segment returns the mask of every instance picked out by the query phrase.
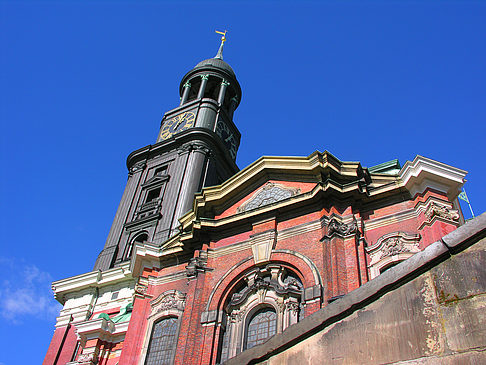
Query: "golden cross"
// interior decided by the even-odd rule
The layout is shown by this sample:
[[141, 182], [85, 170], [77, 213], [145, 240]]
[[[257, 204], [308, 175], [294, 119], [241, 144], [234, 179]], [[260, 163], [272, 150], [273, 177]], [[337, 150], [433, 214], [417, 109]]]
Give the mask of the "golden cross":
[[226, 36], [227, 30], [223, 31], [225, 32], [218, 31], [216, 30], [215, 32], [222, 35], [221, 40], [222, 44], [223, 42], [223, 45], [226, 40]]

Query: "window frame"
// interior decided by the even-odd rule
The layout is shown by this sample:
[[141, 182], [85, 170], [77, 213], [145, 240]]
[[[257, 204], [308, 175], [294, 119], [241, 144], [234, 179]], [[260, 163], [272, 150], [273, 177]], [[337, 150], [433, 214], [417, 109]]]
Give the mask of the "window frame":
[[144, 364], [148, 365], [149, 357], [150, 353], [149, 351], [152, 344], [155, 327], [157, 324], [165, 320], [174, 319], [176, 320], [175, 323], [174, 343], [172, 344], [172, 348], [170, 352], [170, 363], [174, 362], [179, 334], [181, 321], [179, 317], [172, 315], [160, 317], [152, 323], [151, 327], [150, 334], [145, 355]]
[[[172, 317], [177, 318], [177, 326], [175, 338], [176, 338], [172, 360], [173, 363], [177, 350], [177, 346], [180, 334], [180, 331], [184, 309], [186, 295], [176, 290], [170, 290], [161, 294], [155, 299], [150, 302], [151, 306], [151, 313], [148, 315], [147, 320], [148, 324], [146, 329], [139, 362], [139, 365], [145, 365], [148, 358], [148, 351], [152, 336], [154, 325], [165, 318]], [[164, 308], [162, 311], [159, 305], [164, 303], [164, 299], [168, 297], [173, 297], [175, 301], [174, 305]]]

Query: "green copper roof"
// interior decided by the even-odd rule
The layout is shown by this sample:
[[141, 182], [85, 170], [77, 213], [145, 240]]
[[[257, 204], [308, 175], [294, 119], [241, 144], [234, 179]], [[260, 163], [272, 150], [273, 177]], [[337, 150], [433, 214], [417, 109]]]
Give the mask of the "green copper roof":
[[120, 313], [116, 316], [112, 318], [111, 319], [107, 313], [100, 313], [97, 318], [102, 318], [106, 320], [112, 321], [114, 323], [120, 323], [125, 322], [130, 320], [133, 308], [133, 304], [129, 303], [128, 305], [122, 308], [121, 307]]
[[395, 159], [390, 161], [379, 164], [368, 168], [369, 172], [372, 173], [380, 173], [393, 175], [398, 173], [400, 171], [401, 167], [399, 162], [398, 159]]
[[210, 67], [220, 69], [225, 71], [229, 73], [233, 76], [235, 77], [235, 74], [231, 66], [220, 58], [213, 58], [205, 60], [204, 60], [198, 63], [195, 67], [195, 69], [200, 68], [206, 67]]

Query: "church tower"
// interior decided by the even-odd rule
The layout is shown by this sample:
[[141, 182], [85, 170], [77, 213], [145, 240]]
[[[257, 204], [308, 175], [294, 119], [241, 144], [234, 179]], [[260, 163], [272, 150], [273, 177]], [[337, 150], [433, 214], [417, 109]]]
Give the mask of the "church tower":
[[[306, 157], [264, 156], [240, 171], [235, 162], [241, 136], [232, 119], [241, 98], [241, 89], [234, 72], [222, 57], [224, 35], [217, 56], [199, 63], [182, 78], [179, 90], [181, 103], [163, 116], [156, 143], [132, 152], [127, 158], [128, 181], [105, 245], [97, 260], [93, 271], [53, 282], [54, 297], [63, 305], [43, 365], [85, 365], [236, 364], [259, 363], [269, 356], [276, 356], [282, 351], [303, 349], [298, 342], [310, 340], [326, 326], [348, 316], [338, 327], [338, 334], [323, 339], [336, 338], [335, 347], [320, 352], [316, 364], [327, 358], [352, 359], [357, 363], [366, 355], [369, 363], [375, 363], [375, 352], [368, 352], [367, 341], [347, 341], [357, 349], [341, 354], [343, 332], [352, 340], [356, 337], [356, 328], [370, 328], [369, 334], [379, 334], [389, 327], [387, 338], [396, 338], [395, 349], [406, 348], [413, 341], [414, 349], [427, 348], [431, 331], [425, 329], [426, 317], [415, 330], [403, 325], [416, 323], [417, 306], [405, 307], [425, 297], [422, 290], [411, 289], [414, 293], [402, 300], [389, 300], [388, 318], [369, 319], [381, 310], [371, 309], [365, 317], [351, 313], [376, 300], [432, 264], [449, 249], [437, 249], [441, 239], [464, 222], [457, 199], [467, 172], [419, 155], [402, 166], [395, 160], [367, 168], [355, 161], [342, 161], [328, 152], [317, 151]], [[380, 358], [380, 363], [394, 362], [397, 351], [385, 351], [391, 355]], [[388, 349], [379, 336], [370, 338]], [[376, 282], [358, 291], [367, 281]], [[424, 255], [408, 262], [415, 254]]]
[[238, 171], [235, 161], [241, 135], [233, 121], [233, 115], [241, 99], [241, 89], [233, 70], [223, 59], [223, 47], [225, 38], [223, 35], [221, 45], [216, 56], [200, 62], [182, 78], [179, 89], [180, 97], [180, 105], [164, 114], [159, 133], [155, 144], [141, 148], [131, 153], [127, 159], [128, 181], [103, 250], [97, 258], [94, 269], [104, 271], [130, 259], [134, 243], [147, 241], [156, 244], [160, 244], [178, 232], [179, 218], [192, 208], [195, 193], [205, 187], [220, 184]]

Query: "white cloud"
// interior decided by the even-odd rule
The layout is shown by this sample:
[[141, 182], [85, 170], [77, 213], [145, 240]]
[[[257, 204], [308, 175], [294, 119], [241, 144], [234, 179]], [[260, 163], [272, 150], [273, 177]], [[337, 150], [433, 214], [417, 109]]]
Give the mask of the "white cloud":
[[21, 323], [29, 317], [34, 317], [40, 319], [52, 320], [58, 314], [61, 307], [54, 299], [50, 288], [52, 279], [49, 273], [41, 271], [36, 265], [24, 265], [23, 270], [17, 273], [15, 280], [11, 279], [5, 279], [0, 288], [0, 316], [12, 323], [17, 324]]

